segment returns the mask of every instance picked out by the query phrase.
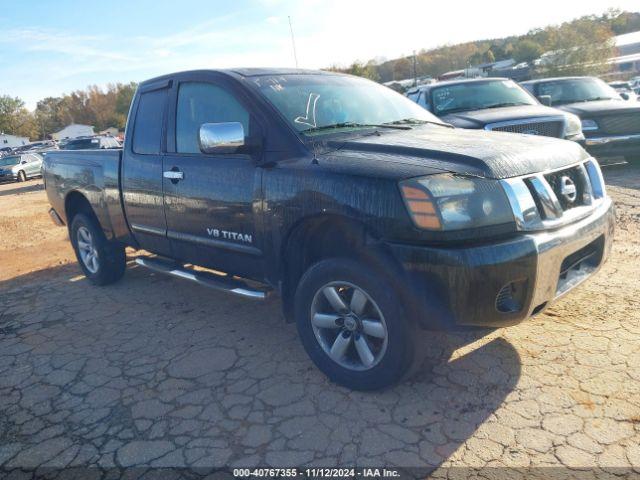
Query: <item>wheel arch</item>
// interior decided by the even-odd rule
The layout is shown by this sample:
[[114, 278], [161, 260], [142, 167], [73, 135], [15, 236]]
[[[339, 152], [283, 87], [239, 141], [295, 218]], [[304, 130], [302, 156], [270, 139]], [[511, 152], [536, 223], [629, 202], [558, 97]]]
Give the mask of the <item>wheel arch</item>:
[[377, 232], [360, 220], [340, 214], [323, 214], [305, 218], [292, 227], [283, 244], [280, 254], [280, 272], [283, 309], [287, 322], [293, 322], [293, 300], [299, 280], [307, 269], [316, 262], [328, 258], [347, 258], [361, 261], [377, 269], [382, 269], [387, 272], [400, 275], [404, 274], [401, 267]]
[[91, 204], [85, 195], [81, 192], [77, 190], [72, 190], [65, 195], [64, 208], [67, 226], [70, 230], [74, 217], [79, 213], [83, 213], [89, 216], [95, 220], [100, 224], [96, 214]]

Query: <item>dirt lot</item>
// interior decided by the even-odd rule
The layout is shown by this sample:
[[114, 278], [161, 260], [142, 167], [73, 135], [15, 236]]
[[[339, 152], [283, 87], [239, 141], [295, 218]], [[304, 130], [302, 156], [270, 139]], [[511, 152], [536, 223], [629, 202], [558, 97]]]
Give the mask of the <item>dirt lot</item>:
[[428, 348], [430, 363], [413, 381], [378, 394], [355, 393], [328, 383], [309, 361], [297, 340], [295, 326], [283, 324], [277, 302], [261, 305], [233, 298], [131, 266], [123, 281], [106, 288], [91, 287], [79, 273], [64, 229], [54, 227], [47, 216], [47, 201], [39, 181], [0, 186], [0, 463], [5, 472], [37, 467], [94, 466], [82, 478], [129, 466], [180, 467], [206, 472], [225, 465], [401, 466], [438, 468], [435, 474], [454, 477], [464, 472], [447, 467], [559, 467], [555, 469], [531, 469], [520, 473], [544, 477], [587, 469], [584, 477], [640, 474], [640, 168], [624, 167], [606, 172], [609, 191], [617, 203], [618, 229], [612, 256], [601, 273], [540, 315], [518, 326], [489, 333], [437, 334]]

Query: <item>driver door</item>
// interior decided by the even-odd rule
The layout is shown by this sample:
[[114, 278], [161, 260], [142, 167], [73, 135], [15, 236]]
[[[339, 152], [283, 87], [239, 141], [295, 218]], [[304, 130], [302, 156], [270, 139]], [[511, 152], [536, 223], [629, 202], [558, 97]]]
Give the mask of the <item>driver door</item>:
[[164, 201], [167, 230], [173, 256], [185, 262], [203, 266], [240, 276], [259, 280], [263, 278], [262, 251], [262, 231], [260, 223], [260, 206], [262, 173], [253, 154], [247, 152], [203, 154], [199, 146], [199, 133], [202, 123], [240, 122], [247, 138], [256, 127], [248, 106], [223, 81], [195, 76], [184, 78], [175, 85], [172, 103], [174, 110], [170, 116], [174, 128], [170, 129], [172, 152], [168, 151], [163, 160], [164, 177], [163, 181]]

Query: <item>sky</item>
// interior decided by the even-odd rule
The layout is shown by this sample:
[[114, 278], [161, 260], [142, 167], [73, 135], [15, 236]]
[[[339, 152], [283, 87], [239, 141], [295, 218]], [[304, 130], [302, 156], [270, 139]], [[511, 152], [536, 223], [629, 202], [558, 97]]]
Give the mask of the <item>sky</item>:
[[446, 44], [526, 33], [530, 29], [563, 22], [585, 14], [602, 13], [609, 8], [640, 10], [639, 0], [538, 0], [534, 2], [451, 0], [404, 0], [400, 2], [347, 0], [195, 0], [165, 1], [140, 0], [97, 2], [62, 0], [0, 0], [0, 94], [21, 97], [29, 109], [35, 108], [37, 101], [48, 96], [56, 96], [93, 85], [144, 80], [161, 74], [190, 69], [244, 67], [295, 67], [288, 20], [291, 16], [295, 37], [298, 65], [303, 68], [319, 68], [378, 58], [393, 58]]

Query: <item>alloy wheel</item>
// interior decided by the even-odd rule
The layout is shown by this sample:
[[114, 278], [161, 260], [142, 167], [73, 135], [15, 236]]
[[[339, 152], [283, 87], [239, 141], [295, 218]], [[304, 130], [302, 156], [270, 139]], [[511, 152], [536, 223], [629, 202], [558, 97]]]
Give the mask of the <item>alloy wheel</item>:
[[349, 282], [337, 281], [326, 284], [316, 292], [311, 307], [311, 322], [316, 339], [323, 350], [334, 362], [347, 369], [359, 371], [371, 369], [380, 362], [386, 352], [388, 341], [387, 325], [380, 309], [374, 300], [361, 288]]
[[88, 228], [82, 226], [78, 228], [76, 236], [79, 254], [84, 265], [90, 273], [95, 274], [99, 268], [99, 263], [98, 254], [94, 244], [92, 235]]

